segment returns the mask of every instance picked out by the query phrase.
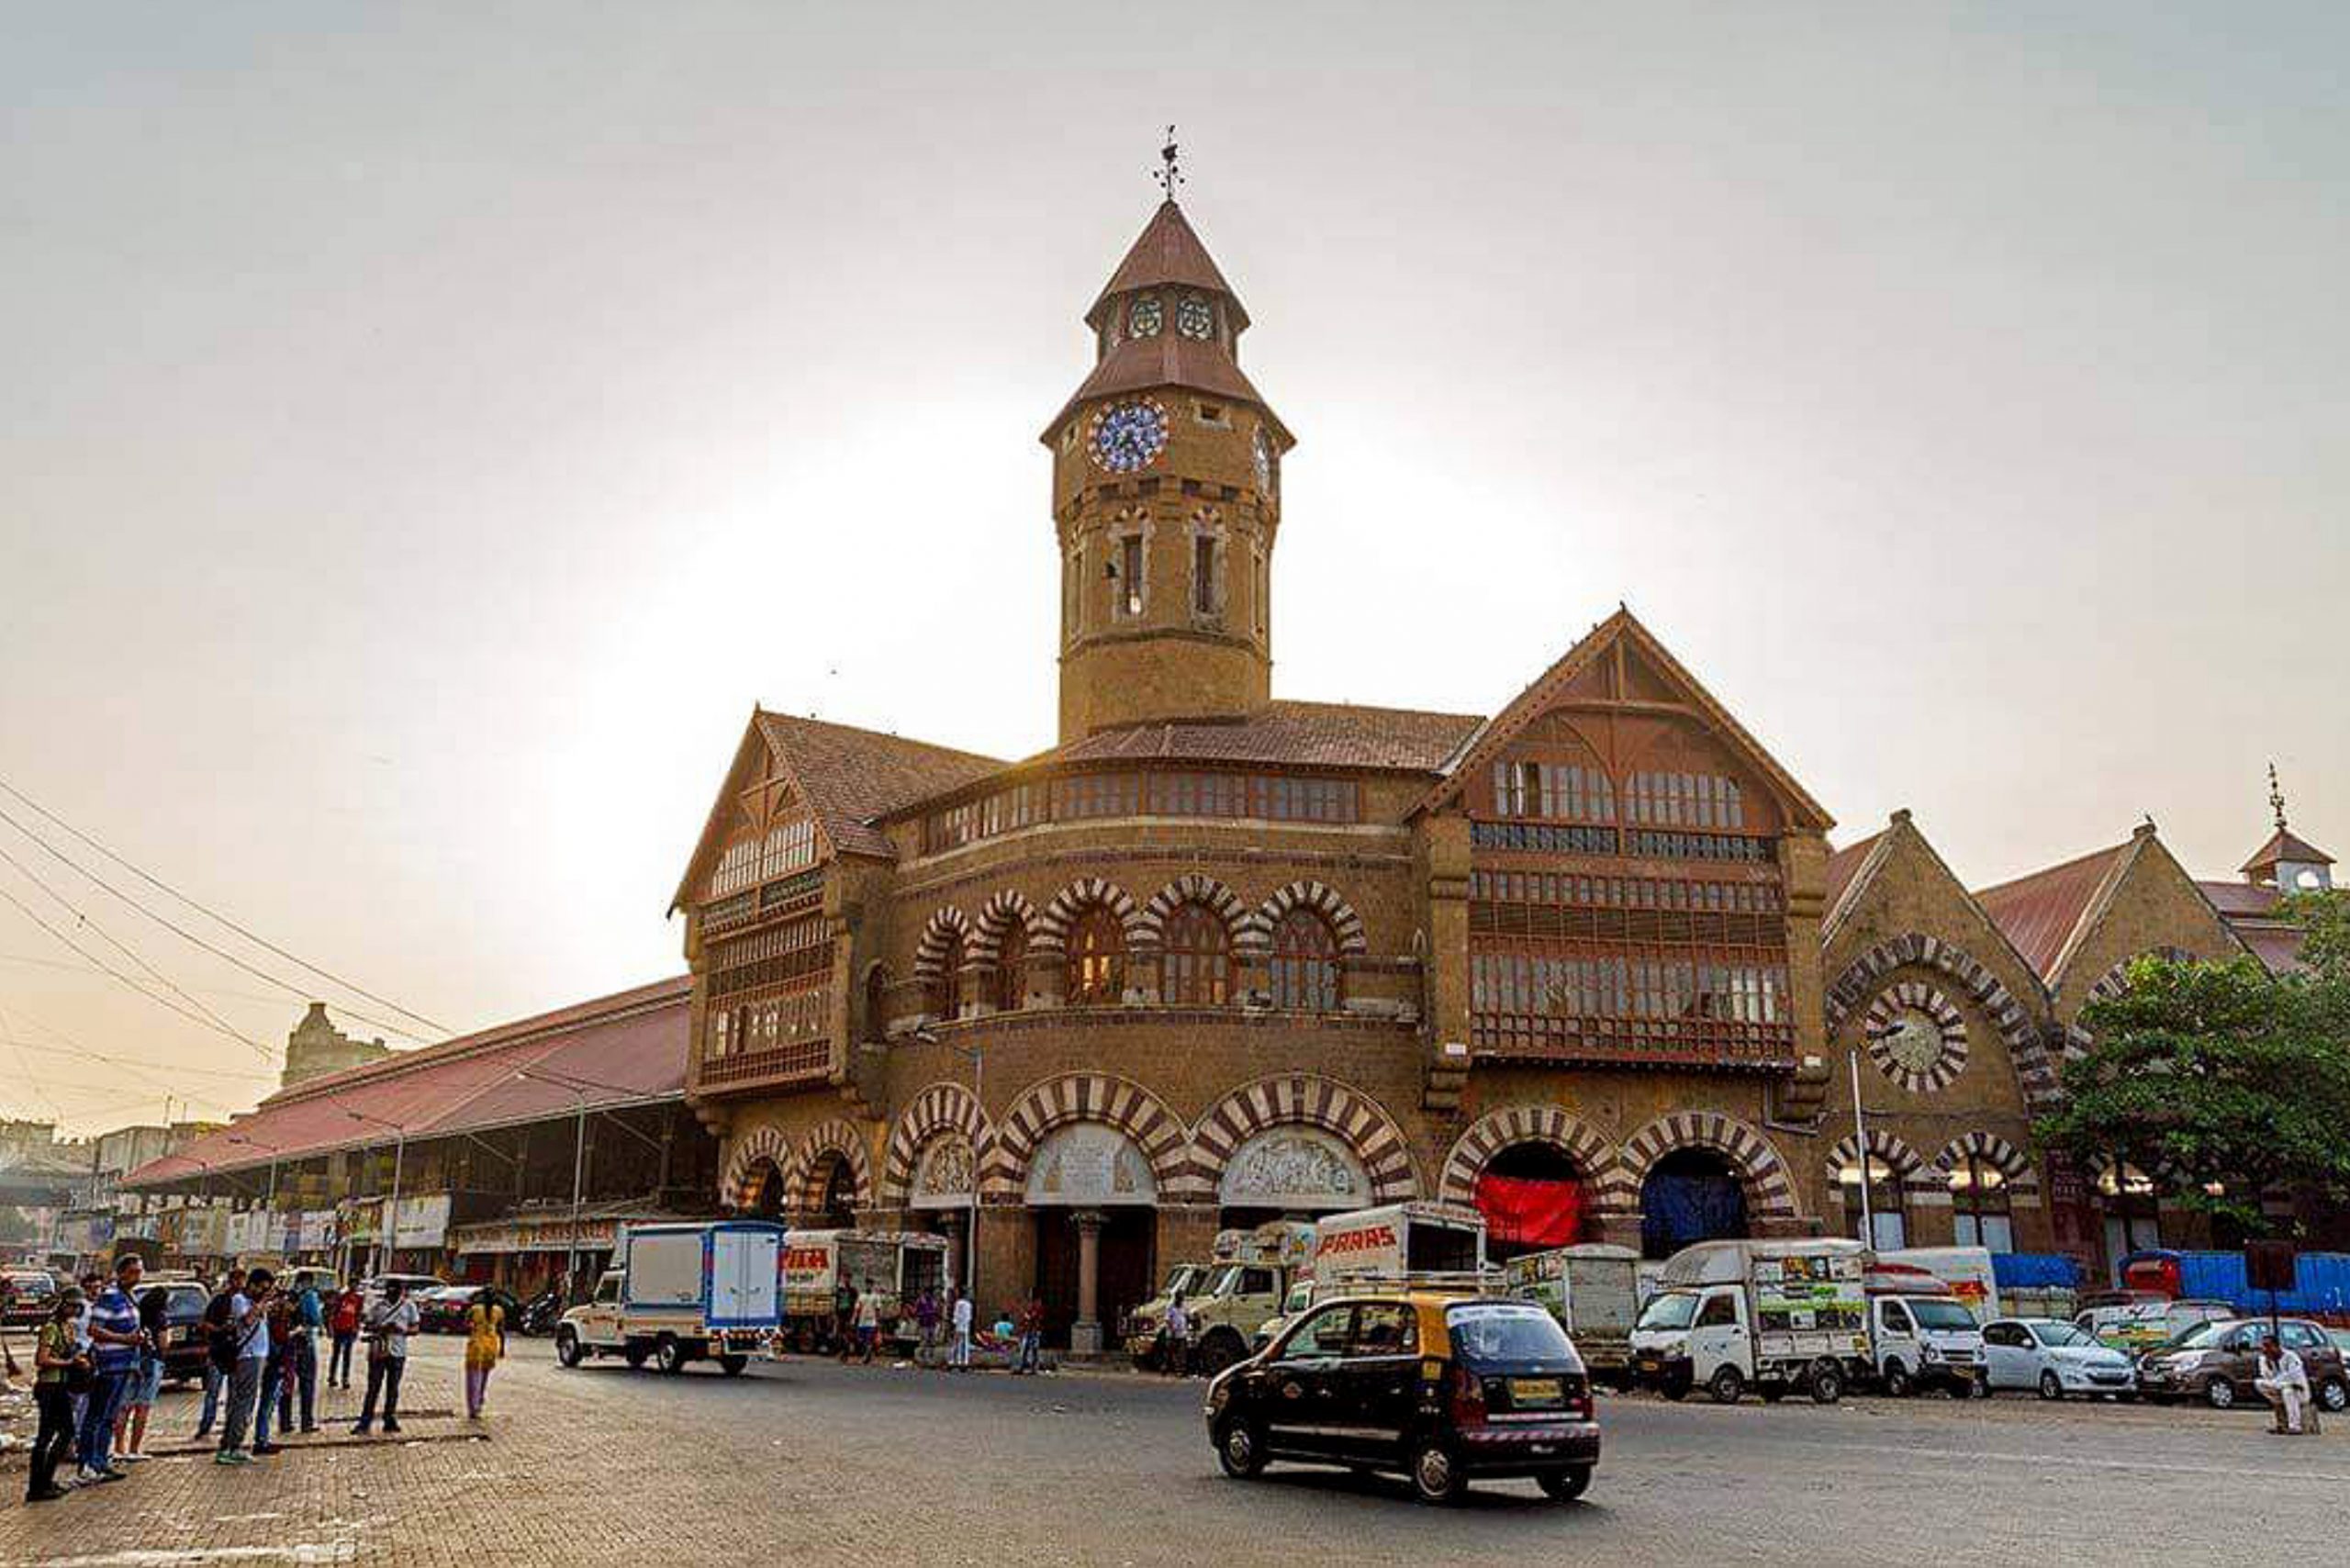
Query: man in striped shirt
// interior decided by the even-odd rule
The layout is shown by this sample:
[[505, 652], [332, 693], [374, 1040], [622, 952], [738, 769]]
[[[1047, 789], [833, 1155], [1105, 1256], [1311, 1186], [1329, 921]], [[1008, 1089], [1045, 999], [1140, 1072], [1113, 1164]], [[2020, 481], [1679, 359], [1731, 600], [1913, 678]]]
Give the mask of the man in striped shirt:
[[136, 1254], [117, 1260], [113, 1284], [90, 1304], [85, 1330], [93, 1350], [95, 1375], [82, 1417], [77, 1448], [79, 1484], [120, 1479], [126, 1473], [111, 1464], [114, 1417], [132, 1378], [138, 1373], [143, 1333], [134, 1296], [144, 1269]]

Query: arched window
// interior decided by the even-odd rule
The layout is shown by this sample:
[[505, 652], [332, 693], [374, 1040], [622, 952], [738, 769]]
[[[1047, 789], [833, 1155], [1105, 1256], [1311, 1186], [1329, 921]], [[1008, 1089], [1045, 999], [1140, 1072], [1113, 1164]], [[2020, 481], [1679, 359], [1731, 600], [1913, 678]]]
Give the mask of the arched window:
[[1165, 923], [1163, 999], [1169, 1005], [1222, 1006], [1230, 1000], [1232, 972], [1229, 936], [1223, 922], [1214, 911], [1197, 902], [1187, 902], [1178, 907]]
[[1068, 942], [1066, 1000], [1069, 1005], [1108, 1005], [1117, 1003], [1123, 996], [1125, 956], [1123, 926], [1113, 912], [1098, 906], [1082, 913], [1073, 924]]
[[1339, 1007], [1340, 991], [1337, 940], [1327, 922], [1315, 910], [1297, 906], [1284, 914], [1272, 932], [1270, 976], [1270, 999], [1277, 1009], [1334, 1013]]
[[932, 1014], [940, 1020], [952, 1021], [959, 1015], [961, 998], [961, 972], [966, 952], [966, 941], [963, 932], [957, 930], [948, 934], [940, 960], [940, 968], [931, 985]]
[[992, 1003], [998, 1011], [1014, 1011], [1024, 1006], [1025, 966], [1028, 938], [1025, 925], [1015, 921], [1005, 926], [998, 942], [996, 967], [993, 977]]
[[1873, 1156], [1866, 1159], [1867, 1208], [1874, 1236], [1862, 1235], [1863, 1206], [1861, 1188], [1863, 1175], [1861, 1160], [1845, 1164], [1838, 1174], [1845, 1217], [1844, 1234], [1882, 1249], [1900, 1249], [1908, 1245], [1902, 1188], [1898, 1174], [1887, 1161]]
[[1971, 1153], [1951, 1169], [1950, 1179], [1954, 1216], [1954, 1239], [1958, 1246], [1981, 1246], [1993, 1252], [2013, 1251], [2012, 1216], [2005, 1171], [1980, 1153]]

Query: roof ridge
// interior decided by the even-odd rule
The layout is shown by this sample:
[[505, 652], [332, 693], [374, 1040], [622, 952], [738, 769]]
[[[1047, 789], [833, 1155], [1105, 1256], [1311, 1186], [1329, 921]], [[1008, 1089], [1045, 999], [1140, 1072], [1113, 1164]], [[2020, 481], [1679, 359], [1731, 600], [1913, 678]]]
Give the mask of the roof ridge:
[[2018, 888], [2026, 883], [2073, 870], [2102, 857], [2111, 857], [2128, 848], [2134, 837], [2016, 876], [2001, 882], [1971, 890], [1978, 902]]

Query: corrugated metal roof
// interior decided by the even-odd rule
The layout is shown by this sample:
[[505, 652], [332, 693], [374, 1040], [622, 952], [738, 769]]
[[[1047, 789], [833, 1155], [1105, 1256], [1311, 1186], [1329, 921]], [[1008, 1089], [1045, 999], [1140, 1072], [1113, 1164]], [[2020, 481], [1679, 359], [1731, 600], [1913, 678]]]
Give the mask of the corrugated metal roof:
[[2095, 903], [2101, 887], [2123, 866], [2133, 839], [1976, 892], [1976, 902], [2045, 982], [2073, 935]]

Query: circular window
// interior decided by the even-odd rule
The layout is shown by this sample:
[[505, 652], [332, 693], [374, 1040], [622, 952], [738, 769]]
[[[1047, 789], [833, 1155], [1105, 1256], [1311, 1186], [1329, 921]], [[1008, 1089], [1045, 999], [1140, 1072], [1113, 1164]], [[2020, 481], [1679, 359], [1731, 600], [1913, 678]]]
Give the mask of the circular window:
[[1914, 1092], [1936, 1092], [1956, 1079], [1964, 1069], [1968, 1048], [1964, 1018], [1948, 998], [1930, 983], [1911, 980], [1897, 983], [1879, 995], [1867, 1013], [1864, 1022], [1868, 1050], [1881, 1070], [1903, 1088]]

